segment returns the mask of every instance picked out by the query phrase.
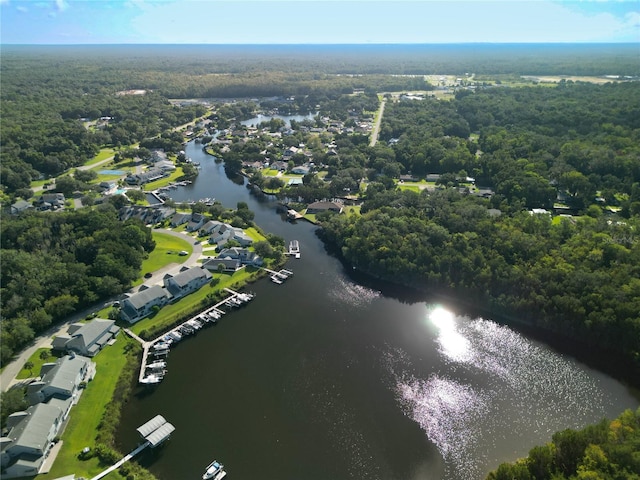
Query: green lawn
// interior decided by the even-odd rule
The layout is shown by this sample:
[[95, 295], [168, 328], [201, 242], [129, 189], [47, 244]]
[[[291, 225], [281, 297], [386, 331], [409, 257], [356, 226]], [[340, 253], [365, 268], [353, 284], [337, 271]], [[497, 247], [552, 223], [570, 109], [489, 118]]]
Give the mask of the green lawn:
[[153, 182], [148, 183], [144, 185], [144, 191], [150, 191], [155, 190], [161, 187], [167, 186], [170, 183], [175, 181], [184, 175], [181, 167], [177, 167], [176, 169], [170, 176], [162, 178]]
[[353, 214], [360, 215], [361, 206], [360, 205], [356, 205], [354, 206], [345, 206], [343, 210], [344, 213], [348, 215]]
[[256, 268], [244, 268], [232, 274], [226, 273], [221, 274], [217, 273], [213, 273], [213, 278], [217, 278], [221, 280], [214, 286], [208, 284], [204, 286], [197, 291], [181, 299], [177, 302], [163, 307], [155, 316], [145, 318], [131, 327], [132, 331], [137, 334], [152, 327], [162, 330], [167, 330], [178, 321], [198, 312], [206, 307], [201, 303], [208, 295], [222, 290], [225, 288], [233, 288], [233, 286], [242, 284], [248, 280], [256, 272]]
[[104, 148], [100, 150], [100, 151], [94, 158], [88, 161], [85, 165], [89, 166], [93, 165], [110, 157], [114, 156], [115, 152], [113, 148]]
[[420, 192], [420, 187], [416, 186], [417, 185], [398, 184], [397, 187], [401, 190], [409, 190], [417, 192]]
[[[85, 461], [81, 461], [77, 458], [82, 449], [87, 446], [93, 448], [100, 421], [106, 405], [110, 402], [121, 371], [128, 359], [123, 350], [127, 344], [133, 341], [123, 334], [119, 334], [115, 344], [104, 348], [94, 359], [97, 372], [95, 377], [88, 385], [82, 395], [78, 404], [72, 408], [68, 424], [61, 438], [64, 443], [51, 471], [45, 478], [53, 479], [74, 473], [78, 477], [92, 478], [103, 470], [95, 457]], [[108, 475], [109, 480], [122, 478], [116, 471]]]
[[[189, 256], [181, 256], [177, 253], [183, 250], [191, 254], [193, 250], [193, 245], [189, 242], [180, 238], [165, 233], [153, 232], [153, 238], [156, 243], [155, 249], [150, 253], [148, 258], [143, 261], [140, 275], [157, 270], [171, 263], [176, 263], [180, 264], [187, 260]], [[143, 278], [141, 278], [133, 284], [135, 285], [142, 284]]]
[[[20, 371], [16, 377], [16, 379], [25, 379], [33, 377], [38, 376], [41, 368], [44, 363], [50, 362], [54, 362], [58, 359], [51, 354], [51, 349], [47, 348], [41, 348], [36, 350], [31, 356], [28, 360], [28, 362], [32, 362], [34, 366], [31, 370], [24, 369], [24, 368]], [[45, 358], [40, 358], [41, 352], [45, 352], [49, 355]]]

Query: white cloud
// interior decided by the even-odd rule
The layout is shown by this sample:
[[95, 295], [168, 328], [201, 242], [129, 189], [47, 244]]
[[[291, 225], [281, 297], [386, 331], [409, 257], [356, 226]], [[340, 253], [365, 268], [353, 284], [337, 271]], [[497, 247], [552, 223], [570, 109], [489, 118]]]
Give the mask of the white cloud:
[[68, 9], [69, 5], [66, 1], [67, 0], [55, 0], [55, 7], [58, 12], [62, 12]]

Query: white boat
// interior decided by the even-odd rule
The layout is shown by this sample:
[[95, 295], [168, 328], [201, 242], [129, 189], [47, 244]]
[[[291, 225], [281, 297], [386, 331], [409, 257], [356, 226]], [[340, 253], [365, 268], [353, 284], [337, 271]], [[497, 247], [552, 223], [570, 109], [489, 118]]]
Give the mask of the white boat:
[[165, 361], [159, 360], [157, 360], [153, 362], [147, 365], [146, 364], [146, 368], [153, 370], [160, 370], [165, 369], [167, 365]]
[[191, 319], [187, 321], [186, 324], [191, 327], [195, 330], [198, 330], [202, 328], [202, 322], [201, 324], [198, 320], [192, 319]]
[[282, 280], [275, 275], [273, 275], [270, 277], [273, 282], [277, 284], [282, 284], [283, 282]]
[[161, 382], [164, 376], [155, 374], [151, 374], [147, 376], [146, 376], [140, 380], [140, 383], [147, 384], [157, 384]]
[[158, 342], [154, 344], [153, 347], [156, 350], [165, 350], [170, 348], [170, 344], [166, 342]]
[[178, 342], [182, 339], [182, 335], [177, 331], [173, 331], [168, 334], [171, 338], [172, 338], [174, 342]]
[[212, 463], [207, 466], [205, 472], [202, 476], [203, 480], [223, 478], [224, 477], [218, 477], [219, 473], [224, 473], [224, 466], [217, 461], [213, 461]]

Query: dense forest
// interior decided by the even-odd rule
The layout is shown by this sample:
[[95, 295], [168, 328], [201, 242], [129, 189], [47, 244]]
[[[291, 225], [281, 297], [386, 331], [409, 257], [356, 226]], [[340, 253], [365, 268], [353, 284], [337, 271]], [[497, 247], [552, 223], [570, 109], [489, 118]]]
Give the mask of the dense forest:
[[32, 212], [17, 217], [3, 216], [0, 237], [2, 251], [2, 268], [0, 272], [2, 320], [0, 360], [4, 363], [50, 325], [65, 318], [70, 314], [97, 301], [124, 292], [139, 275], [143, 257], [155, 247], [150, 229], [137, 220], [120, 221], [113, 205], [107, 204], [98, 208], [52, 214]]
[[[598, 347], [614, 356], [621, 352], [631, 366], [627, 376], [640, 371], [640, 251], [638, 234], [640, 206], [640, 111], [640, 89], [634, 84], [600, 86], [573, 84], [549, 88], [490, 89], [475, 93], [462, 92], [455, 101], [390, 102], [385, 110], [380, 137], [398, 140], [392, 145], [375, 148], [361, 167], [373, 169], [375, 175], [366, 190], [360, 216], [327, 216], [322, 222], [324, 239], [336, 246], [347, 261], [366, 273], [392, 281], [425, 289], [466, 291], [469, 298], [503, 318], [517, 319]], [[441, 190], [401, 191], [388, 178], [391, 164], [397, 164], [393, 175], [406, 171], [419, 178], [437, 171]], [[493, 188], [494, 194], [488, 199], [473, 195], [474, 188], [462, 184], [469, 174], [475, 178], [475, 184]], [[565, 215], [553, 218], [551, 214], [560, 197]], [[548, 208], [548, 214], [532, 214], [530, 208]], [[469, 140], [473, 131], [478, 140]]]
[[581, 480], [614, 479], [627, 480], [640, 478], [640, 408], [634, 412], [630, 410], [625, 411], [617, 418], [611, 421], [604, 420], [599, 423], [578, 431], [569, 429], [554, 434], [550, 443], [532, 448], [528, 456], [512, 464], [503, 464], [488, 475], [487, 480]]

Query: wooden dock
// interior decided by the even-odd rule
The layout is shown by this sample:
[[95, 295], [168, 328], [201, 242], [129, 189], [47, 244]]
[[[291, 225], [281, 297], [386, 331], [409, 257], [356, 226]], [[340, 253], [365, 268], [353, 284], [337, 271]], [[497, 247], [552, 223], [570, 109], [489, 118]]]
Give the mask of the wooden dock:
[[[198, 319], [208, 315], [213, 312], [212, 317], [219, 318], [227, 312], [222, 307], [227, 306], [230, 299], [237, 298], [235, 307], [252, 300], [253, 296], [248, 294], [235, 291], [228, 288], [223, 289], [230, 295], [214, 305], [200, 312], [150, 341], [146, 341], [127, 328], [124, 329], [125, 333], [136, 340], [142, 345], [143, 351], [138, 381], [141, 384], [154, 384], [159, 383], [165, 371], [160, 374], [155, 374], [147, 375], [147, 369], [150, 352], [156, 343], [163, 342], [166, 336], [174, 332], [180, 332], [183, 328], [188, 326], [194, 320], [203, 321]], [[169, 350], [163, 351], [160, 355], [166, 360]], [[158, 359], [155, 351], [151, 352], [154, 357], [154, 361]], [[149, 376], [155, 375], [153, 381], [149, 381]]]
[[147, 441], [139, 446], [112, 466], [108, 468], [92, 478], [91, 480], [99, 480], [120, 467], [125, 463], [135, 456], [151, 444]]

